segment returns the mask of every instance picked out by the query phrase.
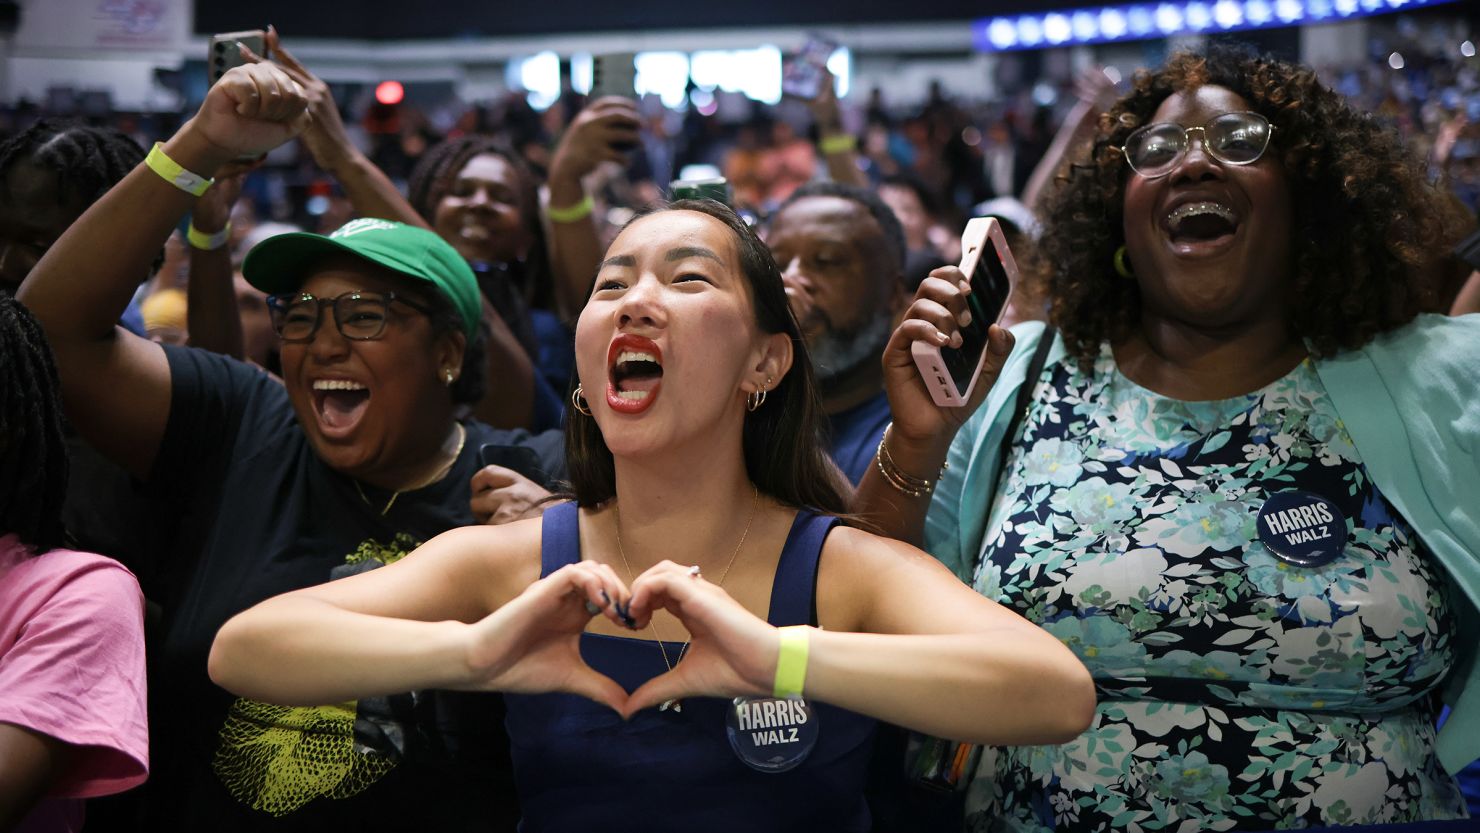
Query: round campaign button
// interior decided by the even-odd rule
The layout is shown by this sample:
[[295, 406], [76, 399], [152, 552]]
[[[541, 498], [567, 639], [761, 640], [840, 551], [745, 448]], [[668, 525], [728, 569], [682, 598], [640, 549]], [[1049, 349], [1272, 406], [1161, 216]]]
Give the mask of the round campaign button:
[[1339, 557], [1343, 552], [1347, 537], [1346, 518], [1333, 502], [1317, 494], [1305, 491], [1292, 490], [1275, 493], [1266, 500], [1259, 511], [1256, 522], [1260, 540], [1277, 558], [1290, 564], [1308, 568], [1324, 566]]
[[726, 714], [728, 739], [735, 753], [745, 764], [758, 771], [770, 773], [785, 772], [801, 764], [815, 747], [819, 735], [816, 714], [804, 699], [751, 698], [740, 697], [734, 699]]

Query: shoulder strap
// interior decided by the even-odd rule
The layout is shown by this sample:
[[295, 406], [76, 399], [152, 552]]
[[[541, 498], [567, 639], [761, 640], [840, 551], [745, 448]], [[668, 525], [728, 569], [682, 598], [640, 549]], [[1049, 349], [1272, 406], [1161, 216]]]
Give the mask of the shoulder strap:
[[[1021, 425], [1052, 346], [1057, 335], [1055, 326], [1047, 325], [1043, 332], [1027, 367], [1024, 379], [1018, 390], [1010, 420], [1003, 435], [999, 452], [999, 468], [1005, 465], [1013, 444], [1016, 440]], [[995, 486], [992, 494], [988, 495], [988, 512], [995, 495]]]
[[555, 504], [547, 508], [542, 515], [541, 570], [542, 578], [567, 565], [577, 563], [581, 560], [578, 518], [578, 505], [572, 501]]
[[828, 533], [839, 521], [835, 517], [816, 514], [807, 510], [799, 510], [783, 549], [777, 566], [772, 588], [768, 622], [774, 626], [796, 625], [813, 623], [816, 576], [822, 546]]

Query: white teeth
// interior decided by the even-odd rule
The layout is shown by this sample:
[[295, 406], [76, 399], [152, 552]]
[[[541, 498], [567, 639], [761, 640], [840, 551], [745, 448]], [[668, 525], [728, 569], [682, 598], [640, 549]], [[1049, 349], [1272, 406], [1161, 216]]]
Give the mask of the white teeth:
[[618, 391], [617, 394], [621, 399], [632, 401], [640, 401], [644, 399], [649, 395], [649, 391], [639, 390], [634, 390], [630, 391]]
[[1231, 208], [1217, 203], [1205, 201], [1185, 204], [1175, 209], [1168, 215], [1167, 220], [1169, 226], [1175, 228], [1183, 221], [1193, 216], [1201, 214], [1211, 214], [1220, 217], [1231, 224], [1237, 224], [1237, 216]]
[[329, 380], [321, 379], [313, 382], [312, 387], [315, 390], [341, 390], [348, 391], [367, 390], [366, 386], [357, 382], [345, 380]]
[[622, 351], [617, 358], [617, 363], [645, 361], [656, 364], [660, 364], [656, 356], [650, 353], [633, 351]]

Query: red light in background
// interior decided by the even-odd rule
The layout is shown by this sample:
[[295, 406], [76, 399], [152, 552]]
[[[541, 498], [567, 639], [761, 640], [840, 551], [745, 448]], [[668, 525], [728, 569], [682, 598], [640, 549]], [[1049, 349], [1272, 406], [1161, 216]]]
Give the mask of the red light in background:
[[384, 81], [377, 85], [375, 92], [375, 100], [382, 105], [395, 105], [401, 103], [404, 97], [404, 89], [402, 84], [396, 81]]

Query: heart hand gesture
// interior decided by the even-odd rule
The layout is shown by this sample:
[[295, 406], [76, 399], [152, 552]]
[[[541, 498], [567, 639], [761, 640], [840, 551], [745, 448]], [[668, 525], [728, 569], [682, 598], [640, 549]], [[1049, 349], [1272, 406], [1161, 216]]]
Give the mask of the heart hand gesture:
[[694, 570], [665, 560], [649, 569], [634, 581], [629, 611], [639, 628], [647, 626], [655, 610], [665, 609], [676, 616], [691, 633], [687, 650], [670, 671], [646, 682], [627, 699], [625, 713], [628, 717], [643, 709], [690, 696], [729, 697], [771, 695], [779, 650], [779, 631], [747, 610], [718, 586], [707, 581]]
[[578, 694], [626, 714], [627, 692], [614, 681], [592, 669], [580, 655], [579, 637], [593, 616], [602, 613], [622, 625], [618, 605], [628, 597], [627, 590], [610, 567], [594, 562], [582, 562], [564, 567], [533, 584], [512, 601], [473, 625], [467, 660], [477, 683], [470, 688], [522, 693], [564, 692]]

